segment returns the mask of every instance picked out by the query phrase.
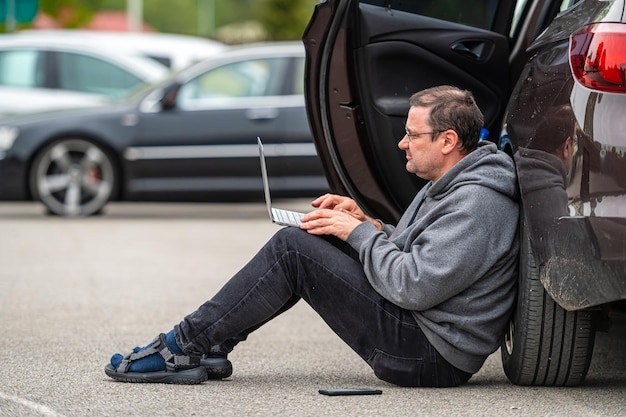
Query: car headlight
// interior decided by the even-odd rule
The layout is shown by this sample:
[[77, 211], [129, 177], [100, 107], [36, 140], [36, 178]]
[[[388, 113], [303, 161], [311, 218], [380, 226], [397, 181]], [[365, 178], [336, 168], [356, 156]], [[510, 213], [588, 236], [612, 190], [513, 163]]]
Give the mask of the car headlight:
[[15, 127], [7, 126], [0, 126], [0, 151], [9, 150], [12, 146], [20, 131]]

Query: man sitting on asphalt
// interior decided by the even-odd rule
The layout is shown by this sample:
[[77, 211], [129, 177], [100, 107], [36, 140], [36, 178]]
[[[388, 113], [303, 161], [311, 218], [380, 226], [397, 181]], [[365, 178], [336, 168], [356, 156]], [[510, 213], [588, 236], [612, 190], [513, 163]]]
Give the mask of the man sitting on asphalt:
[[447, 387], [461, 385], [480, 369], [487, 357], [498, 348], [514, 304], [518, 246], [518, 219], [517, 184], [513, 161], [492, 143], [479, 141], [483, 117], [470, 92], [449, 86], [439, 86], [419, 92], [411, 96], [405, 135], [397, 145], [406, 153], [406, 170], [429, 181], [419, 192], [395, 227], [366, 215], [351, 198], [327, 194], [312, 202], [314, 210], [306, 215], [300, 228], [286, 227], [277, 232], [255, 257], [226, 283], [222, 289], [168, 332], [157, 337], [153, 342], [126, 355], [115, 354], [105, 369], [107, 375], [119, 381], [190, 384], [230, 376], [233, 368], [225, 355], [250, 333], [303, 299], [317, 312], [336, 334], [366, 361], [379, 379], [403, 386]]

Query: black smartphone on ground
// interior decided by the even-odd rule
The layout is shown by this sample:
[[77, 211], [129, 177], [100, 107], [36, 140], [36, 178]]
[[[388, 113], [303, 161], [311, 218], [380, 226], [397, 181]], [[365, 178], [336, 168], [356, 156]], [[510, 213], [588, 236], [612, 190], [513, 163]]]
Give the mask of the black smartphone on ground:
[[382, 390], [371, 388], [338, 388], [334, 389], [320, 389], [319, 392], [321, 394], [331, 396], [359, 395], [375, 395], [382, 394]]

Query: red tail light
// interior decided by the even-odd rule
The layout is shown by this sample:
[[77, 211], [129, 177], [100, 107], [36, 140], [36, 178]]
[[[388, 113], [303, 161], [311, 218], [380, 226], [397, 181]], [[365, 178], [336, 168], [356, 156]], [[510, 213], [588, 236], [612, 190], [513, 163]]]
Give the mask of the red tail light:
[[570, 65], [575, 78], [584, 86], [594, 90], [609, 92], [626, 93], [626, 24], [614, 23], [597, 23], [582, 27], [570, 36]]

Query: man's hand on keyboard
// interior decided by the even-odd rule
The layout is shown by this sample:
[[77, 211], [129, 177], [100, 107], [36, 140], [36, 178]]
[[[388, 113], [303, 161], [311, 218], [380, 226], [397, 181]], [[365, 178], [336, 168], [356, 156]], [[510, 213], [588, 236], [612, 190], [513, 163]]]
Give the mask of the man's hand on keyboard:
[[353, 199], [343, 196], [332, 194], [326, 194], [321, 196], [312, 202], [312, 206], [321, 209], [328, 209], [340, 211], [343, 211], [362, 221], [366, 221], [366, 216]]
[[341, 209], [323, 209], [315, 210], [305, 215], [302, 219], [301, 229], [305, 230], [309, 233], [317, 235], [333, 235], [345, 241], [353, 230], [363, 222], [352, 215], [353, 214]]
[[312, 202], [312, 206], [321, 209], [327, 209], [344, 212], [349, 214], [356, 219], [362, 222], [367, 221], [371, 222], [380, 230], [382, 230], [382, 223], [370, 216], [366, 215], [353, 199], [343, 196], [332, 194], [326, 194], [319, 197]]

